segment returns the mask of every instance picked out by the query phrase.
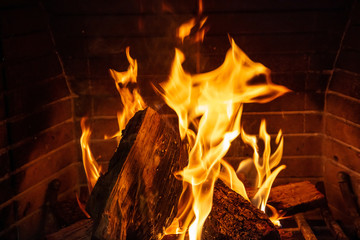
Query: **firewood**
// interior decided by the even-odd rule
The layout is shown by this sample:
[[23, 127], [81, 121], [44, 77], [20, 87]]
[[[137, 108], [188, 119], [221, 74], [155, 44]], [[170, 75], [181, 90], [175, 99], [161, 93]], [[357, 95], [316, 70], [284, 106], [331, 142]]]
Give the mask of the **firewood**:
[[309, 226], [302, 213], [299, 213], [295, 215], [294, 218], [298, 225], [302, 233], [305, 240], [315, 240], [317, 239], [312, 230], [310, 226]]
[[269, 196], [268, 203], [269, 204], [277, 209], [278, 211], [286, 213], [287, 216], [296, 214], [297, 213], [304, 212], [318, 208], [327, 203], [324, 196], [321, 192], [316, 189], [315, 185], [314, 185], [308, 181], [304, 181], [302, 182], [290, 183], [285, 185], [277, 186], [272, 188]]
[[350, 177], [348, 173], [344, 172], [339, 172], [338, 175], [338, 182], [342, 195], [345, 204], [348, 212], [350, 216], [353, 220], [353, 226], [355, 230], [357, 238], [359, 238], [360, 240], [360, 220], [359, 207], [357, 203], [357, 198], [353, 190]]
[[100, 177], [92, 192], [86, 209], [95, 221], [93, 236], [98, 239], [155, 239], [163, 232], [163, 228], [171, 223], [177, 211], [177, 203], [181, 193], [182, 182], [175, 178], [174, 173], [187, 165], [187, 151], [181, 143], [178, 131], [151, 108], [147, 108], [146, 110], [139, 112], [132, 118], [123, 132], [123, 136], [116, 152], [110, 161], [109, 170], [105, 175]]
[[205, 223], [203, 234], [203, 239], [225, 240], [250, 239], [280, 239], [279, 233], [273, 224], [272, 224], [267, 215], [253, 205], [241, 196], [223, 184], [222, 182], [218, 181], [215, 185], [212, 211]]
[[[109, 171], [105, 175], [100, 177], [92, 192], [86, 208], [94, 221], [93, 238], [101, 240], [109, 239], [113, 240], [138, 239], [158, 239], [166, 227], [170, 225], [177, 211], [177, 205], [182, 189], [182, 182], [175, 178], [174, 173], [187, 165], [187, 145], [181, 142], [177, 128], [171, 125], [160, 115], [150, 108], [141, 112], [138, 112], [130, 121], [123, 133], [123, 136], [118, 148], [110, 162]], [[202, 239], [279, 239], [279, 234], [266, 215], [252, 205], [247, 201], [221, 183], [217, 183], [215, 188], [213, 209], [205, 225]], [[167, 236], [163, 239], [176, 239], [176, 236]]]

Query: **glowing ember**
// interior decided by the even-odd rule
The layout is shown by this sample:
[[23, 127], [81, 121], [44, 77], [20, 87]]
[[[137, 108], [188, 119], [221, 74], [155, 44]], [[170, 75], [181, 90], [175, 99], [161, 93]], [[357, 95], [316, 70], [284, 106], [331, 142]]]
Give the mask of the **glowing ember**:
[[131, 86], [131, 84], [136, 84], [137, 80], [137, 68], [138, 70], [137, 61], [131, 57], [129, 51], [129, 46], [126, 49], [126, 55], [130, 65], [129, 66], [127, 71], [122, 72], [118, 72], [112, 69], [110, 71], [111, 75], [115, 81], [115, 84], [122, 101], [123, 107], [122, 111], [117, 114], [119, 130], [117, 133], [112, 136], [105, 136], [106, 139], [111, 138], [117, 138], [118, 142], [120, 141], [121, 137], [121, 132], [125, 127], [128, 122], [134, 115], [137, 111], [142, 110], [146, 107], [146, 105], [143, 100], [139, 92], [138, 88]]
[[[169, 227], [165, 230], [165, 234], [180, 234], [180, 239], [184, 239], [185, 233], [189, 231], [189, 240], [200, 240], [203, 225], [212, 208], [213, 191], [215, 182], [219, 178], [228, 186], [246, 199], [248, 199], [243, 183], [239, 180], [233, 167], [223, 159], [232, 141], [241, 133], [240, 122], [244, 102], [249, 103], [255, 102], [264, 103], [288, 92], [287, 88], [273, 84], [270, 79], [270, 72], [263, 64], [252, 62], [231, 39], [231, 48], [227, 53], [223, 64], [218, 68], [210, 72], [192, 75], [183, 70], [182, 63], [185, 59], [181, 51], [176, 49], [175, 55], [169, 80], [162, 85], [164, 91], [162, 95], [168, 105], [177, 113], [179, 121], [179, 129], [182, 139], [186, 138], [189, 143], [189, 154], [188, 165], [175, 175], [183, 181], [183, 191], [179, 201], [177, 216]], [[260, 191], [256, 194], [254, 202], [260, 201], [260, 205], [265, 205], [269, 192], [265, 193], [265, 189], [269, 190], [274, 178], [283, 167], [278, 168], [272, 174], [268, 171], [279, 163], [282, 151], [282, 139], [280, 133], [278, 137], [279, 149], [271, 157], [269, 144], [264, 152], [262, 160], [270, 160], [270, 163], [261, 163], [257, 159], [252, 160], [259, 169], [258, 186]], [[263, 75], [267, 78], [265, 83], [251, 84], [251, 80], [258, 75]], [[265, 122], [260, 129], [261, 138], [270, 143], [269, 135], [265, 132]], [[249, 135], [247, 143], [257, 149], [256, 141]], [[243, 133], [243, 139], [247, 136]]]
[[82, 137], [81, 135], [80, 141], [81, 145], [82, 153], [83, 164], [87, 178], [89, 192], [90, 194], [97, 181], [100, 176], [101, 170], [101, 168], [97, 163], [94, 158], [89, 146], [89, 140], [91, 135], [91, 131], [89, 127], [85, 125], [86, 119], [87, 118], [82, 118], [81, 121]]

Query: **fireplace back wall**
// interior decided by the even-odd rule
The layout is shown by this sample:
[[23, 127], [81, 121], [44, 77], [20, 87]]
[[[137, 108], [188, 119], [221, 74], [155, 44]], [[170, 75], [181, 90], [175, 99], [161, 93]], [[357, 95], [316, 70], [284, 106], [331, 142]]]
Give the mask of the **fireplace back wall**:
[[73, 116], [73, 100], [66, 82], [66, 77], [62, 68], [60, 59], [56, 51], [49, 25], [47, 14], [37, 1], [2, 1], [0, 5], [1, 25], [1, 60], [0, 67], [1, 71], [0, 100], [1, 107], [0, 114], [0, 130], [1, 134], [0, 147], [0, 239], [35, 239], [44, 233], [45, 228], [44, 224], [45, 202], [46, 191], [50, 182], [55, 179], [59, 179], [62, 183], [59, 190], [59, 199], [74, 197], [74, 191], [79, 185], [82, 168], [79, 159], [77, 144], [78, 140], [75, 141], [75, 136]]
[[[128, 66], [124, 49], [130, 45], [130, 53], [139, 63], [139, 87], [148, 105], [160, 109], [170, 118], [176, 118], [170, 111], [164, 111], [163, 102], [153, 91], [149, 82], [156, 84], [166, 79], [174, 53], [174, 47], [181, 47], [187, 56], [186, 70], [195, 73], [193, 52], [196, 46], [185, 42], [184, 47], [176, 40], [175, 31], [180, 24], [197, 15], [198, 1], [143, 0], [131, 1], [108, 0], [99, 2], [94, 0], [76, 0], [26, 1], [4, 1], [1, 6], [2, 60], [1, 65], [2, 72], [1, 98], [4, 105], [0, 129], [6, 137], [2, 139], [1, 163], [3, 167], [0, 178], [2, 200], [0, 204], [1, 224], [0, 235], [6, 239], [15, 238], [20, 231], [20, 239], [29, 239], [41, 235], [41, 231], [31, 226], [40, 226], [46, 187], [52, 179], [59, 178], [63, 183], [63, 198], [74, 196], [73, 190], [85, 183], [81, 170], [81, 161], [79, 153], [80, 117], [87, 116], [93, 130], [91, 145], [94, 155], [105, 168], [117, 145], [116, 140], [103, 140], [104, 134], [111, 135], [117, 131], [116, 113], [123, 107], [109, 72], [109, 68], [124, 72]], [[285, 141], [283, 163], [288, 166], [280, 175], [276, 183], [281, 183], [305, 180], [326, 182], [327, 193], [333, 212], [343, 219], [348, 218], [339, 211], [343, 206], [336, 175], [340, 169], [350, 173], [355, 185], [360, 180], [359, 119], [360, 60], [359, 31], [359, 3], [355, 0], [286, 1], [280, 0], [270, 2], [265, 0], [247, 1], [217, 1], [203, 0], [204, 16], [209, 16], [206, 25], [210, 28], [201, 47], [201, 72], [208, 71], [220, 65], [229, 46], [228, 33], [252, 60], [260, 62], [272, 70], [272, 81], [290, 88], [292, 92], [268, 104], [250, 104], [245, 106], [243, 120], [246, 132], [257, 134], [261, 118], [265, 118], [271, 134], [275, 135], [279, 129], [283, 130]], [[250, 153], [238, 138], [233, 144], [227, 156], [229, 160], [240, 158]], [[31, 174], [32, 167], [47, 174]], [[29, 151], [16, 151], [21, 145], [26, 145]], [[16, 178], [23, 172], [28, 173], [30, 177]], [[23, 163], [19, 165], [16, 155], [20, 153]], [[21, 99], [21, 107], [17, 107], [15, 99]], [[18, 64], [25, 67], [12, 70]], [[34, 95], [44, 100], [37, 101]]]

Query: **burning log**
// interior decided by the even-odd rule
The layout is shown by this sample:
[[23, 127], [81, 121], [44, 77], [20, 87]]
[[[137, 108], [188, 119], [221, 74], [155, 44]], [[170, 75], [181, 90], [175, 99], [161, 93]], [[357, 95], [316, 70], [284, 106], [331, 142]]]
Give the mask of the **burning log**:
[[186, 150], [181, 146], [179, 134], [150, 107], [145, 110], [140, 111], [129, 121], [117, 150], [110, 161], [109, 170], [105, 175], [100, 177], [92, 192], [86, 208], [94, 220], [94, 236], [99, 239], [151, 239], [162, 233], [163, 228], [176, 212], [176, 207], [181, 190], [181, 182], [174, 177], [174, 172], [179, 170], [186, 165]]
[[[93, 237], [101, 240], [110, 239], [158, 239], [165, 227], [169, 226], [177, 211], [177, 205], [181, 192], [182, 183], [174, 177], [174, 173], [186, 166], [187, 155], [186, 146], [180, 142], [179, 133], [151, 108], [138, 112], [130, 121], [124, 131], [123, 136], [118, 148], [110, 162], [108, 173], [100, 177], [92, 192], [86, 208], [88, 212], [94, 220]], [[205, 225], [203, 239], [279, 239], [279, 234], [266, 215], [257, 209], [239, 195], [221, 184], [217, 182], [214, 195], [214, 207]]]
[[266, 215], [262, 211], [258, 209], [248, 201], [238, 194], [220, 182], [216, 182], [214, 191], [213, 208], [205, 224], [203, 234], [204, 235], [203, 239], [215, 239], [219, 240], [224, 239], [280, 239], [279, 233]]

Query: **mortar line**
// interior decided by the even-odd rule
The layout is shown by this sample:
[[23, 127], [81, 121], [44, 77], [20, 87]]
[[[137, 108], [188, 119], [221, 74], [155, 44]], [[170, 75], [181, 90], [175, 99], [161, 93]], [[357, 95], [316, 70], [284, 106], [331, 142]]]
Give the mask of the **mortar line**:
[[81, 163], [79, 162], [74, 162], [69, 165], [53, 174], [50, 176], [37, 183], [24, 191], [21, 192], [15, 195], [10, 199], [1, 204], [0, 205], [0, 209], [1, 209], [11, 203], [12, 201], [17, 200], [24, 195], [39, 186], [54, 179], [64, 173], [72, 167], [75, 166], [81, 166]]

